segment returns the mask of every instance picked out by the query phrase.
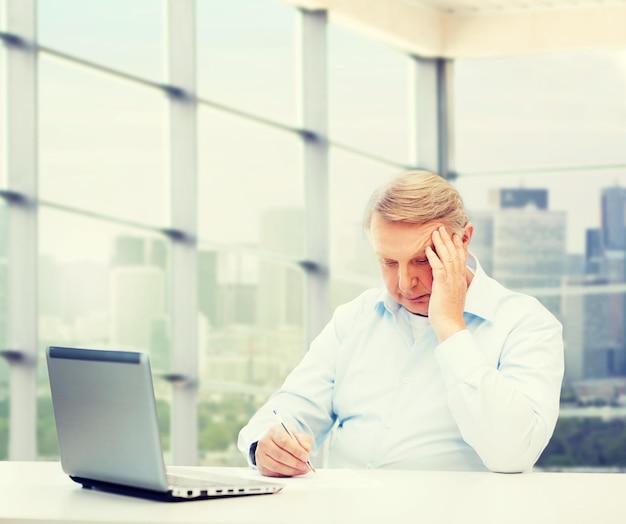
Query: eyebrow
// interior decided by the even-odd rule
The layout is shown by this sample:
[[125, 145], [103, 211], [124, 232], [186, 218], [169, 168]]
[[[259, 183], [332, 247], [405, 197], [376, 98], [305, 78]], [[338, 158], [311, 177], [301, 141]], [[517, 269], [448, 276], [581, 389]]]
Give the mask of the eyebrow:
[[[421, 250], [411, 255], [409, 258], [411, 260], [418, 258], [426, 258], [426, 252], [425, 254], [426, 248], [427, 246]], [[385, 259], [392, 260], [396, 260], [392, 257], [386, 256], [383, 253], [379, 252], [375, 252], [375, 255], [380, 258]], [[430, 246], [436, 253], [434, 246]]]

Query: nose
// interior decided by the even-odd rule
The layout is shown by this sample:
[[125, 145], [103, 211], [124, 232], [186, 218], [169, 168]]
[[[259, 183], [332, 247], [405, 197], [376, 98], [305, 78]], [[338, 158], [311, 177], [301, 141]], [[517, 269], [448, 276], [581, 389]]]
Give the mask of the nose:
[[418, 278], [416, 274], [414, 269], [409, 266], [401, 266], [398, 270], [398, 287], [401, 292], [406, 292], [412, 290], [416, 286], [418, 282]]

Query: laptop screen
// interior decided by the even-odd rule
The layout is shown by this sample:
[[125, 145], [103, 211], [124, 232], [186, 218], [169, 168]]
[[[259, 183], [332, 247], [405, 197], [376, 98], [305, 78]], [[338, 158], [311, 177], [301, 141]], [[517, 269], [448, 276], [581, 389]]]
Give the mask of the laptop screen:
[[62, 468], [68, 475], [162, 491], [167, 489], [165, 469], [148, 354], [143, 353], [58, 347], [50, 347], [46, 353]]

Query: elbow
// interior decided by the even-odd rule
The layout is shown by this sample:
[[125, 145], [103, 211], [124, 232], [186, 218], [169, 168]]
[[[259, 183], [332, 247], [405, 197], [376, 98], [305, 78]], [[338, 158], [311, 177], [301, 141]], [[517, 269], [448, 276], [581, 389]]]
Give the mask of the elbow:
[[485, 461], [485, 466], [492, 472], [506, 474], [523, 473], [531, 470], [534, 464], [524, 461], [505, 459], [501, 460]]
[[532, 470], [539, 457], [545, 445], [542, 438], [538, 438], [537, 432], [528, 432], [522, 436], [515, 438], [512, 434], [508, 433], [492, 439], [488, 442], [484, 442], [480, 450], [476, 449], [483, 463], [488, 470], [497, 473], [524, 473]]
[[536, 417], [531, 424], [522, 424], [516, 427], [510, 425], [506, 427], [494, 427], [488, 440], [482, 441], [480, 446], [475, 448], [486, 468], [493, 472], [502, 473], [522, 473], [531, 471], [549, 440], [549, 435], [544, 422]]
[[497, 446], [481, 454], [481, 458], [486, 468], [495, 473], [522, 473], [531, 471], [538, 457], [536, 453], [530, 451], [528, 448], [522, 449], [506, 446]]

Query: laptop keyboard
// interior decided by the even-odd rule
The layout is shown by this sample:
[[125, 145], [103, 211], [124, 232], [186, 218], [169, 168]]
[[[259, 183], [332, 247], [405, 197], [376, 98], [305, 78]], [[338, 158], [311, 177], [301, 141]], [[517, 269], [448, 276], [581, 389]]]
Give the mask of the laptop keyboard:
[[173, 487], [195, 487], [199, 488], [206, 487], [217, 487], [227, 485], [231, 485], [233, 481], [227, 482], [218, 481], [211, 479], [197, 478], [195, 477], [171, 474], [167, 474], [167, 480], [169, 485]]
[[171, 487], [222, 487], [226, 486], [245, 487], [254, 486], [258, 485], [259, 481], [243, 478], [210, 473], [204, 476], [201, 473], [196, 476], [192, 474], [166, 473], [167, 480]]

